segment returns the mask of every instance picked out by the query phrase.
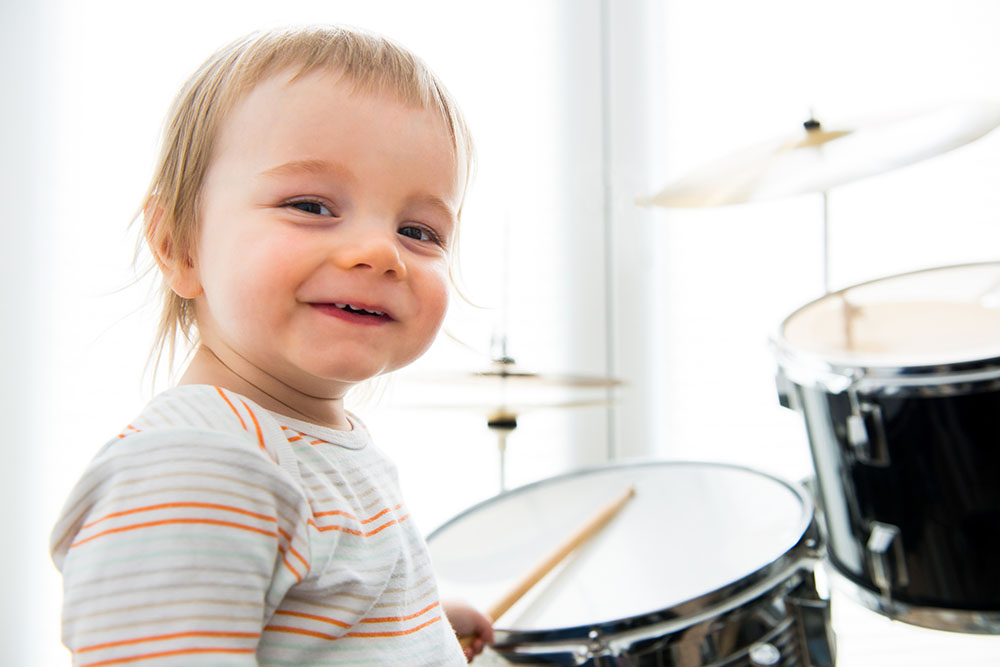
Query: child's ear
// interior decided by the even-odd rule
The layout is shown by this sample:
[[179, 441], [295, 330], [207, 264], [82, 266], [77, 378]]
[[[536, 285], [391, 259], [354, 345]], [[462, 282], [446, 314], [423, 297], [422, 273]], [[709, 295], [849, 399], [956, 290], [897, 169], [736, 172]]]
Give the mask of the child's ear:
[[165, 213], [163, 209], [152, 197], [144, 206], [143, 213], [145, 221], [144, 230], [147, 243], [168, 286], [181, 298], [192, 299], [200, 295], [203, 291], [200, 282], [196, 265], [189, 253], [178, 254], [169, 231], [161, 227]]

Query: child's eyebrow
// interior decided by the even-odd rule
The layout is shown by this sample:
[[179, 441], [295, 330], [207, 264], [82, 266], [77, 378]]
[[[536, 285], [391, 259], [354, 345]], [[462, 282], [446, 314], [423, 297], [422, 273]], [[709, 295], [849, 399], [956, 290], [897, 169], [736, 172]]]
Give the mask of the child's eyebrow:
[[314, 174], [334, 175], [343, 179], [351, 179], [352, 175], [349, 169], [338, 163], [320, 159], [301, 159], [281, 164], [261, 172], [262, 177], [278, 177], [302, 174]]
[[424, 206], [435, 209], [444, 214], [451, 221], [456, 221], [457, 215], [453, 208], [443, 199], [435, 195], [428, 194], [415, 197], [411, 202], [418, 206]]

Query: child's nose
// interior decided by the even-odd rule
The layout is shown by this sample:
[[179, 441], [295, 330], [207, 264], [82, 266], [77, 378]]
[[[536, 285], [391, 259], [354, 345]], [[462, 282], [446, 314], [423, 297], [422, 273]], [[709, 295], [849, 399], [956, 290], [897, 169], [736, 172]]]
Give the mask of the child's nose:
[[335, 240], [333, 254], [335, 263], [341, 268], [347, 270], [361, 268], [371, 269], [379, 273], [390, 274], [402, 279], [406, 274], [405, 264], [400, 255], [396, 234], [379, 230], [361, 230], [353, 234]]

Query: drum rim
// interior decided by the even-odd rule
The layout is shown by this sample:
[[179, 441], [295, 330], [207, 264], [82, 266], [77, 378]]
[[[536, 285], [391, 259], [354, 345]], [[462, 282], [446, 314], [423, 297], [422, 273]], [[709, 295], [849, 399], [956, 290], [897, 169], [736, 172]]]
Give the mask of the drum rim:
[[525, 630], [495, 627], [496, 645], [520, 643], [586, 645], [593, 633], [605, 638], [620, 636], [640, 638], [651, 628], [659, 633], [665, 623], [680, 629], [697, 622], [708, 613], [716, 615], [745, 604], [745, 596], [776, 587], [819, 558], [823, 548], [816, 530], [816, 507], [811, 495], [800, 484], [748, 466], [715, 461], [641, 459], [586, 467], [523, 485], [476, 503], [439, 526], [427, 535], [427, 542], [432, 542], [435, 536], [476, 511], [500, 501], [563, 480], [630, 468], [695, 467], [731, 470], [766, 478], [784, 487], [800, 501], [802, 513], [798, 524], [799, 537], [793, 545], [776, 559], [739, 579], [667, 608], [647, 611], [630, 616], [574, 626]]
[[[538, 631], [513, 631], [497, 629], [493, 649], [501, 655], [514, 654], [520, 656], [545, 656], [572, 654], [575, 658], [612, 655], [617, 656], [633, 651], [635, 645], [646, 641], [662, 639], [672, 635], [683, 637], [683, 633], [690, 628], [707, 623], [715, 624], [733, 614], [739, 614], [771, 596], [778, 596], [787, 601], [788, 590], [804, 581], [804, 577], [813, 572], [817, 559], [804, 558], [796, 562], [789, 562], [786, 568], [778, 570], [760, 581], [724, 600], [722, 604], [703, 609], [689, 616], [665, 617], [649, 614], [634, 619], [653, 622], [637, 624], [633, 627], [608, 628], [601, 624], [586, 626], [589, 631], [585, 639], [577, 635], [566, 636], [561, 631], [546, 631], [541, 638]], [[750, 640], [741, 650], [745, 650], [758, 643], [769, 641], [767, 635], [790, 622], [794, 623], [793, 614], [789, 614], [760, 636]]]
[[994, 635], [1000, 633], [1000, 611], [956, 609], [913, 604], [887, 598], [857, 581], [845, 571], [832, 558], [825, 561], [826, 569], [830, 574], [834, 588], [843, 592], [851, 599], [865, 608], [887, 618], [916, 626], [943, 631], [973, 634], [989, 634]]
[[864, 394], [884, 394], [899, 395], [918, 394], [924, 396], [963, 394], [1000, 388], [1000, 357], [987, 357], [948, 364], [932, 364], [917, 366], [870, 366], [842, 364], [826, 360], [813, 353], [777, 349], [774, 354], [781, 374], [794, 383], [804, 387], [817, 386], [835, 395], [851, 390]]
[[955, 359], [933, 363], [906, 365], [895, 363], [875, 364], [853, 363], [837, 356], [805, 351], [791, 344], [784, 335], [785, 327], [796, 315], [829, 298], [847, 291], [893, 279], [915, 275], [991, 266], [1000, 268], [1000, 261], [994, 260], [932, 267], [888, 275], [854, 284], [814, 299], [799, 307], [783, 319], [778, 328], [770, 337], [771, 347], [780, 370], [790, 381], [803, 386], [820, 386], [832, 393], [841, 393], [849, 388], [867, 394], [881, 393], [904, 394], [919, 386], [921, 395], [967, 393], [973, 391], [1000, 388], [1000, 355]]

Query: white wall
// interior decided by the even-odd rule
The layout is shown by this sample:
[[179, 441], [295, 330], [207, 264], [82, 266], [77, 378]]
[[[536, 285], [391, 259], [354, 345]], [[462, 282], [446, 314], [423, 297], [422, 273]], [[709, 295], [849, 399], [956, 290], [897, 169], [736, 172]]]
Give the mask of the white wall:
[[0, 618], [0, 663], [13, 665], [37, 664], [26, 619], [38, 621], [44, 604], [37, 586], [49, 566], [39, 546], [45, 539], [47, 518], [40, 499], [42, 446], [36, 435], [42, 418], [49, 418], [40, 399], [46, 383], [38, 338], [42, 335], [39, 313], [54, 306], [42, 302], [38, 267], [43, 244], [37, 228], [46, 195], [35, 177], [42, 162], [39, 149], [44, 128], [37, 110], [42, 91], [37, 79], [44, 65], [45, 51], [35, 39], [46, 17], [44, 5], [0, 3], [0, 61], [21, 64], [2, 78], [5, 103], [0, 114], [0, 201], [4, 201], [0, 222], [0, 302], [4, 309], [0, 338], [0, 420], [4, 424], [3, 461], [0, 471], [0, 508], [5, 534], [0, 565], [5, 573]]

